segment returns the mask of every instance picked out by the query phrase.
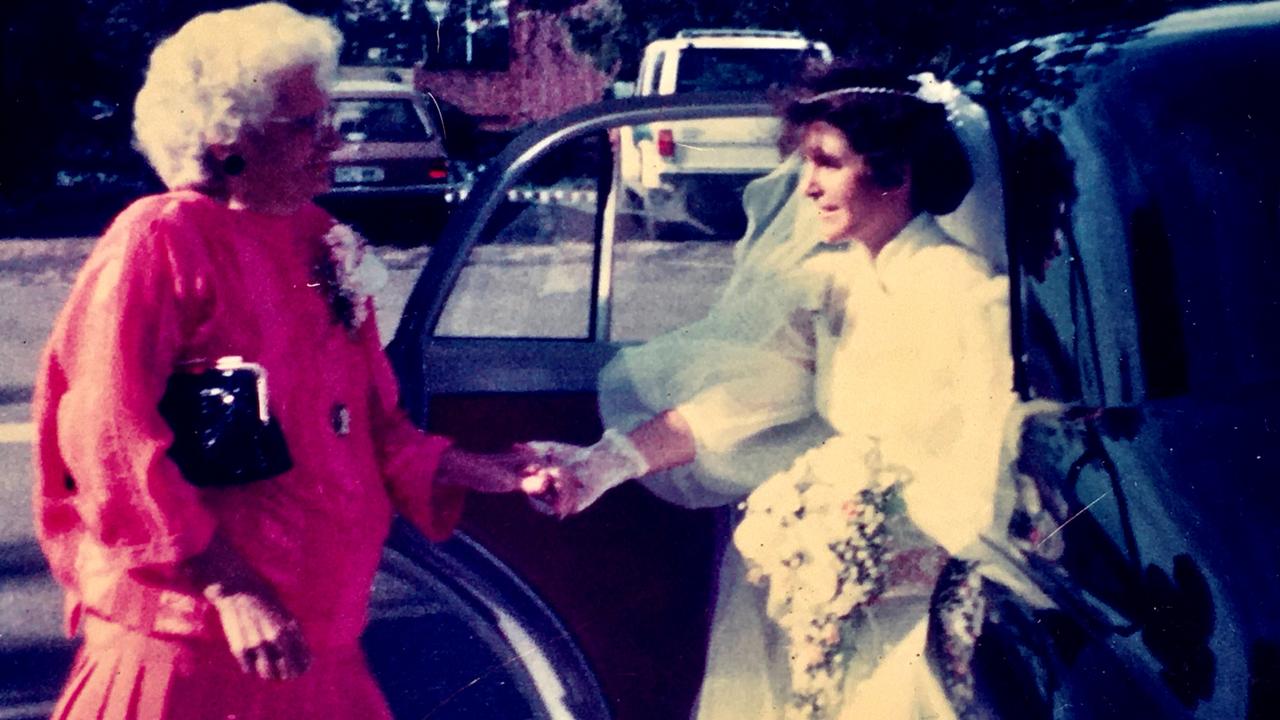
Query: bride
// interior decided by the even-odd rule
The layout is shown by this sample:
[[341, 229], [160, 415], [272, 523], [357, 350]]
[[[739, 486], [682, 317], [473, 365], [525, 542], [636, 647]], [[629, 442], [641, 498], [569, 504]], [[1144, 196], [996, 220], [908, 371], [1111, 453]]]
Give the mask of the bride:
[[782, 146], [804, 163], [794, 192], [806, 199], [780, 238], [745, 246], [731, 289], [703, 323], [622, 354], [601, 376], [601, 409], [608, 428], [599, 443], [586, 448], [544, 442], [546, 490], [536, 499], [561, 516], [581, 511], [610, 488], [634, 478], [669, 500], [696, 507], [738, 502], [739, 523], [722, 564], [708, 663], [697, 709], [697, 718], [883, 718], [946, 717], [965, 712], [964, 673], [936, 674], [926, 657], [932, 592], [948, 560], [979, 555], [978, 535], [1005, 519], [997, 483], [1001, 430], [1013, 402], [1007, 282], [979, 255], [943, 232], [934, 216], [954, 211], [973, 184], [973, 170], [941, 104], [923, 100], [915, 81], [889, 81], [854, 69], [835, 69], [812, 81], [787, 105]]

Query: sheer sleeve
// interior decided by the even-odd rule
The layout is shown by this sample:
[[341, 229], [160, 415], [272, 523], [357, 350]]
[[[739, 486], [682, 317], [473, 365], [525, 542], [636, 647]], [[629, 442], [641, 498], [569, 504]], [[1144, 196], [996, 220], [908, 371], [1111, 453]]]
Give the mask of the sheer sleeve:
[[[164, 197], [143, 200], [121, 214], [94, 250], [58, 320], [37, 381], [36, 420], [39, 427], [37, 509], [42, 540], [81, 531], [93, 535], [111, 565], [124, 569], [171, 565], [202, 551], [212, 537], [215, 521], [202, 504], [198, 490], [186, 482], [166, 453], [173, 435], [156, 408], [184, 341], [194, 333], [212, 302], [198, 230], [177, 201]], [[75, 544], [52, 544], [73, 553]]]
[[361, 325], [360, 338], [365, 347], [371, 373], [370, 404], [371, 424], [377, 449], [380, 468], [393, 502], [398, 512], [432, 540], [443, 540], [450, 535], [460, 519], [465, 499], [465, 488], [437, 484], [436, 477], [441, 455], [451, 444], [450, 439], [421, 431], [400, 407], [398, 383], [379, 341], [373, 307], [370, 300], [369, 318]]
[[740, 499], [773, 472], [787, 465], [799, 452], [830, 434], [823, 422], [815, 416], [813, 399], [814, 349], [811, 327], [820, 297], [829, 279], [827, 266], [811, 258], [816, 241], [808, 226], [809, 212], [795, 190], [798, 162], [790, 161], [773, 174], [751, 184], [743, 196], [748, 215], [748, 233], [735, 249], [736, 268], [723, 294], [704, 319], [620, 353], [602, 372], [599, 385], [601, 415], [607, 426], [627, 431], [661, 411], [675, 408], [688, 423], [696, 443], [696, 459], [689, 465], [646, 477], [641, 481], [659, 496], [682, 505], [696, 507], [720, 505]]

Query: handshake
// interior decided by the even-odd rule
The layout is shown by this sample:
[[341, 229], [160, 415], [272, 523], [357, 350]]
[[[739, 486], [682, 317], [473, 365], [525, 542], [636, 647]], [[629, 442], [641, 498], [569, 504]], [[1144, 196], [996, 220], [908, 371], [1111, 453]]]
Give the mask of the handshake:
[[536, 510], [562, 519], [585, 509], [610, 489], [628, 480], [640, 477], [648, 473], [650, 466], [644, 455], [625, 434], [609, 429], [596, 444], [585, 447], [549, 441], [533, 441], [524, 445], [535, 458], [524, 468], [521, 487]]

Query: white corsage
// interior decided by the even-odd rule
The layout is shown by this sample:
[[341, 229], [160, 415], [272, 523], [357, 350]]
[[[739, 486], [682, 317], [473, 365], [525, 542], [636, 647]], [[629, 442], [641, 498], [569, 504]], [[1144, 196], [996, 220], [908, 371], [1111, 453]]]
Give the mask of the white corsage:
[[348, 225], [339, 223], [332, 226], [321, 239], [326, 251], [316, 264], [315, 271], [319, 285], [337, 321], [354, 334], [368, 317], [370, 298], [387, 283], [389, 275], [387, 268], [377, 255], [368, 249], [365, 239]]
[[827, 717], [839, 706], [841, 687], [853, 650], [851, 619], [858, 610], [875, 601], [885, 590], [886, 518], [904, 511], [898, 490], [911, 476], [904, 467], [884, 464], [878, 447], [839, 437], [803, 455], [787, 470], [775, 475], [755, 490], [741, 506], [745, 514], [734, 534], [734, 542], [745, 559], [749, 581], [767, 588], [766, 612], [784, 633], [789, 643], [791, 695], [784, 717], [815, 719]]

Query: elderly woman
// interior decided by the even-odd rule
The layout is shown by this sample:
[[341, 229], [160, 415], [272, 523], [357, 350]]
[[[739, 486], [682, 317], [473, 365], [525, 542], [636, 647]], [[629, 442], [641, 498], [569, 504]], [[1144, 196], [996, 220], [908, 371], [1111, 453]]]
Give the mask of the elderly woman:
[[[378, 269], [355, 235], [311, 202], [329, 183], [328, 155], [336, 146], [325, 85], [335, 73], [341, 37], [329, 23], [273, 2], [196, 17], [156, 49], [136, 104], [136, 140], [170, 191], [136, 201], [113, 222], [85, 264], [53, 331], [40, 368], [34, 410], [38, 430], [34, 502], [38, 535], [57, 579], [65, 586], [69, 627], [83, 631], [84, 641], [54, 718], [352, 718], [386, 718], [390, 715], [358, 646], [381, 546], [397, 511], [433, 540], [448, 537], [459, 517], [466, 489], [504, 492], [517, 486], [522, 454], [477, 457], [417, 429], [398, 406], [396, 382], [379, 344], [370, 289]], [[171, 375], [225, 356], [238, 356], [267, 370], [269, 407], [287, 442], [292, 469], [248, 484], [197, 487], [170, 456], [175, 435], [157, 408]]]
[[[722, 565], [708, 664], [697, 709], [698, 718], [942, 718], [967, 711], [963, 671], [941, 676], [932, 670], [925, 653], [934, 584], [951, 558], [983, 556], [979, 534], [1006, 526], [1004, 494], [997, 486], [1002, 424], [1014, 400], [1008, 341], [1007, 283], [979, 256], [942, 231], [934, 216], [953, 211], [971, 187], [973, 172], [942, 105], [922, 100], [916, 83], [838, 68], [814, 79], [785, 109], [784, 147], [804, 159], [798, 190], [813, 215], [796, 229], [814, 232], [818, 244], [784, 283], [773, 284], [780, 320], [758, 340], [759, 372], [715, 371], [720, 350], [671, 370], [668, 388], [693, 367], [708, 379], [693, 394], [679, 388], [674, 406], [661, 406], [662, 391], [627, 354], [605, 372], [601, 407], [608, 429], [599, 444], [585, 448], [543, 443], [553, 484], [539, 499], [560, 515], [581, 511], [611, 487], [637, 477], [663, 497], [703, 505], [742, 500], [740, 521]], [[773, 443], [790, 464], [762, 479], [756, 458], [761, 443]], [[815, 407], [824, 426], [806, 429], [806, 407]], [[962, 669], [967, 658], [951, 655], [938, 667]], [[945, 650], [963, 647], [964, 637], [953, 643], [931, 640]], [[648, 419], [639, 419], [637, 406], [649, 408]]]

